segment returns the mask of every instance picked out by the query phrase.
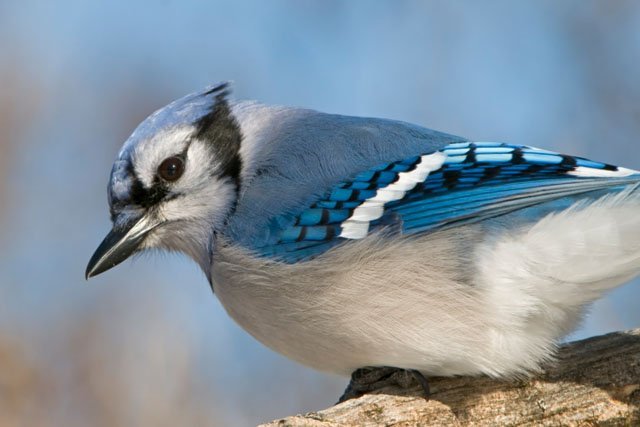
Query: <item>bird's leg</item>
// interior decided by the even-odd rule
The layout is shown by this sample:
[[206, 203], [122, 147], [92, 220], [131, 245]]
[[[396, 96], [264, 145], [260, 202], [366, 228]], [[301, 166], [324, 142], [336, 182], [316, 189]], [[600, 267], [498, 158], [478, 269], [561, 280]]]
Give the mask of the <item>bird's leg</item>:
[[416, 370], [410, 370], [409, 372], [412, 374], [414, 379], [419, 383], [423, 390], [426, 399], [429, 400], [431, 392], [430, 391], [430, 386], [427, 379], [420, 371]]
[[340, 398], [338, 404], [350, 399], [359, 397], [369, 392], [390, 386], [398, 386], [404, 389], [414, 386], [416, 381], [420, 385], [425, 394], [425, 396], [428, 400], [430, 393], [430, 388], [427, 380], [422, 373], [416, 370], [408, 370], [391, 367], [369, 367], [358, 369], [352, 373], [351, 381], [343, 394]]
[[367, 367], [365, 368], [360, 368], [353, 372], [351, 376], [351, 380], [343, 394], [337, 403], [340, 403], [350, 399], [359, 397], [366, 393], [382, 387], [388, 384], [390, 379], [397, 370], [397, 368], [385, 367]]

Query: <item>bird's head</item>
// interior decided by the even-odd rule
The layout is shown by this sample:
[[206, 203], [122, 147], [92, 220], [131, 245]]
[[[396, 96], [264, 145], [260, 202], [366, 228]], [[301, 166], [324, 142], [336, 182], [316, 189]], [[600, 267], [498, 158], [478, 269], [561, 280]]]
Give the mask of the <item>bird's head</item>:
[[143, 121], [125, 143], [112, 169], [108, 190], [108, 196], [113, 227], [99, 246], [89, 262], [86, 272], [87, 279], [113, 267], [140, 250], [159, 248], [183, 252], [195, 259], [205, 271], [209, 269], [214, 233], [222, 226], [235, 205], [239, 186], [241, 163], [239, 151], [241, 140], [240, 129], [233, 116], [227, 100], [228, 84], [222, 84], [182, 98], [157, 111]]

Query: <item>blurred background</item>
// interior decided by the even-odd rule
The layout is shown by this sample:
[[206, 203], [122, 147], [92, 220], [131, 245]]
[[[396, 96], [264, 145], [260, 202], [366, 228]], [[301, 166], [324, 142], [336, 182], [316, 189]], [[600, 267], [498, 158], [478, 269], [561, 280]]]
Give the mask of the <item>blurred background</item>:
[[[378, 1], [242, 1], [228, 2], [165, 0], [130, 2], [0, 0], [0, 391], [0, 426], [112, 426], [251, 425], [291, 414], [321, 409], [335, 402], [348, 380], [305, 369], [263, 347], [229, 319], [195, 264], [179, 256], [144, 256], [85, 283], [85, 264], [109, 227], [105, 189], [110, 168], [120, 145], [144, 117], [175, 98], [221, 80], [234, 80], [236, 98], [252, 98], [268, 103], [304, 106], [329, 112], [400, 119], [479, 140], [497, 140], [537, 146], [640, 169], [640, 3], [631, 1]], [[640, 325], [640, 284], [635, 281], [596, 304], [573, 339]]]

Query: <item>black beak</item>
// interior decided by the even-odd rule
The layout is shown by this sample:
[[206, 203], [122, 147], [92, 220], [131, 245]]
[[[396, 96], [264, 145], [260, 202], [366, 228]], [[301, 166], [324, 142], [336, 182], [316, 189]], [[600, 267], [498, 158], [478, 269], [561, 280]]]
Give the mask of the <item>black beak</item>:
[[89, 262], [85, 274], [86, 279], [97, 275], [108, 270], [124, 261], [132, 255], [139, 247], [146, 236], [156, 225], [150, 224], [146, 218], [142, 218], [131, 221], [122, 226], [114, 227], [107, 235], [96, 250]]

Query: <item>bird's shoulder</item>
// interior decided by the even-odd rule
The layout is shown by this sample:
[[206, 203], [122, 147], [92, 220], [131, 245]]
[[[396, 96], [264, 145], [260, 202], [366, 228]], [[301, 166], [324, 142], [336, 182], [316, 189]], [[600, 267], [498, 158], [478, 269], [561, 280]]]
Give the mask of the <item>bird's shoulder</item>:
[[435, 152], [452, 143], [461, 142], [465, 139], [401, 121], [330, 114], [306, 109], [268, 106], [251, 102], [244, 102], [233, 105], [234, 114], [239, 123], [243, 136], [241, 152], [243, 173], [238, 203], [225, 231], [228, 238], [252, 249], [277, 242], [283, 229], [294, 223], [299, 215], [335, 185], [360, 173], [390, 161], [399, 161], [425, 153]]
[[315, 256], [338, 244], [367, 237], [374, 230], [387, 227], [405, 234], [421, 233], [495, 217], [550, 201], [637, 182], [638, 176], [635, 172], [608, 164], [520, 145], [494, 142], [474, 142], [406, 123], [387, 120], [332, 115], [303, 110], [288, 113], [292, 120], [277, 120], [266, 141], [256, 153], [254, 169], [244, 183], [235, 213], [230, 218], [227, 236], [237, 243], [266, 256], [294, 262]]

